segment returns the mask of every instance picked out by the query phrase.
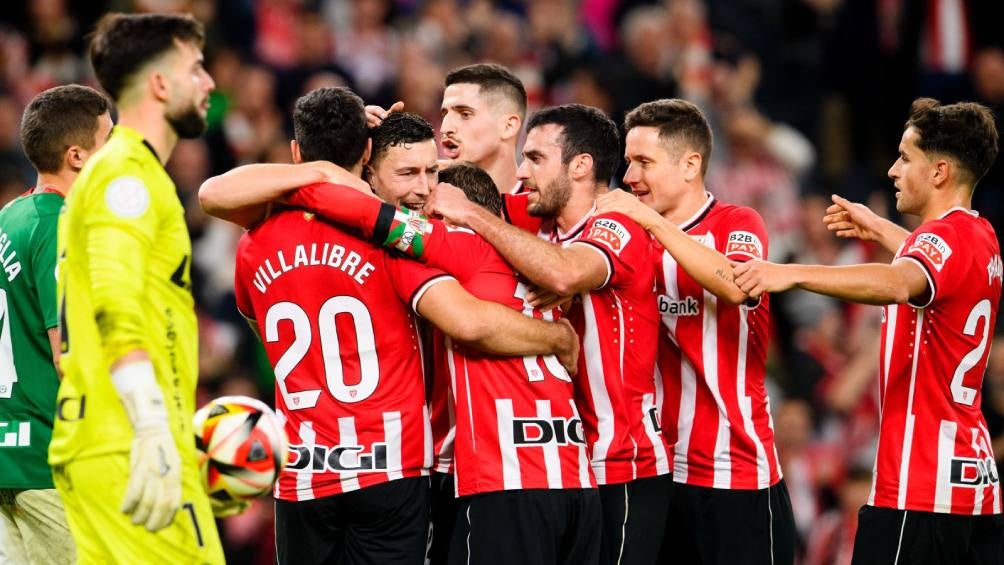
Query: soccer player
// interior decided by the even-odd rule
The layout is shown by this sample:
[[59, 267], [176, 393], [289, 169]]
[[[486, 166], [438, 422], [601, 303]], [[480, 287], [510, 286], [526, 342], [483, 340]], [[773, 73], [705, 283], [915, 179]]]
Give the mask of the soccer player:
[[56, 288], [56, 227], [60, 210], [74, 180], [89, 157], [104, 145], [112, 129], [111, 102], [105, 96], [86, 86], [71, 85], [52, 88], [37, 95], [26, 107], [21, 124], [21, 144], [39, 176], [35, 187], [0, 210], [0, 242], [3, 270], [0, 274], [0, 434], [0, 549], [0, 562], [27, 563], [75, 563], [75, 550], [61, 502], [53, 484], [47, 457], [59, 380], [56, 367], [59, 345]]
[[[387, 255], [379, 247], [339, 229], [302, 210], [286, 210], [249, 230], [239, 244], [235, 284], [239, 309], [257, 323], [277, 375], [277, 407], [285, 417], [292, 442], [292, 459], [280, 477], [276, 493], [277, 541], [280, 563], [320, 562], [330, 558], [350, 562], [421, 563], [424, 559], [428, 533], [428, 478], [432, 449], [416, 323], [411, 311], [431, 321], [456, 343], [501, 355], [545, 355], [557, 353], [571, 366], [577, 353], [577, 338], [568, 326], [531, 319], [501, 305], [477, 300], [444, 273]], [[346, 89], [319, 89], [300, 99], [294, 113], [293, 161], [328, 158], [354, 174], [361, 173], [368, 151], [363, 102]]]
[[659, 317], [652, 291], [655, 278], [651, 237], [630, 219], [619, 214], [591, 215], [596, 197], [606, 192], [619, 153], [616, 125], [598, 109], [573, 104], [541, 110], [530, 119], [519, 175], [528, 193], [506, 198], [505, 214], [513, 225], [473, 204], [453, 187], [438, 185], [425, 208], [457, 225], [467, 225], [494, 246], [517, 271], [546, 290], [562, 295], [579, 295], [568, 317], [584, 340], [576, 382], [578, 403], [591, 453], [591, 463], [601, 495], [603, 514], [602, 562], [651, 563], [657, 558], [661, 537], [650, 534], [663, 529], [671, 484], [667, 445], [659, 429], [658, 407], [661, 400], [661, 388], [653, 377]]
[[[521, 80], [504, 66], [491, 63], [478, 63], [457, 68], [447, 73], [441, 111], [440, 142], [447, 160], [471, 162], [489, 173], [499, 190], [505, 193], [517, 193], [522, 191], [522, 183], [517, 177], [517, 145], [527, 106], [527, 95]], [[367, 106], [369, 124], [374, 126], [403, 106], [399, 103], [391, 107], [388, 111], [376, 106]]]
[[794, 558], [794, 524], [790, 502], [778, 462], [765, 387], [766, 355], [770, 332], [769, 300], [751, 301], [731, 279], [731, 263], [766, 257], [768, 241], [763, 221], [755, 210], [723, 203], [705, 190], [704, 179], [712, 148], [712, 133], [704, 116], [694, 104], [675, 98], [642, 104], [625, 116], [627, 168], [624, 181], [636, 196], [614, 190], [598, 199], [598, 209], [629, 215], [653, 235], [664, 249], [657, 256], [657, 298], [664, 331], [659, 342], [658, 371], [666, 393], [662, 407], [664, 431], [674, 449], [674, 492], [662, 558], [689, 563], [792, 562]]
[[[432, 561], [447, 560], [441, 539], [447, 517], [453, 516], [456, 522], [449, 550], [449, 561], [507, 563], [595, 563], [599, 558], [601, 513], [570, 377], [554, 357], [491, 357], [447, 339], [445, 360], [438, 359], [433, 391], [442, 389], [442, 376], [448, 378], [451, 395], [433, 393], [433, 438], [437, 443], [437, 464], [453, 464], [439, 470], [441, 479], [447, 479], [455, 466], [457, 502], [434, 500]], [[560, 314], [552, 307], [538, 309], [526, 302], [527, 288], [493, 247], [469, 230], [447, 228], [444, 224], [401, 212], [345, 187], [305, 187], [289, 198], [291, 202], [304, 205], [335, 221], [361, 229], [368, 235], [386, 232], [397, 235], [375, 239], [456, 276], [459, 282], [477, 296], [506, 305], [529, 316], [551, 319]], [[495, 215], [500, 215], [502, 199], [488, 173], [468, 163], [447, 166], [440, 179], [462, 187], [466, 197]], [[439, 441], [451, 421], [447, 420], [436, 435], [437, 413], [456, 420], [455, 432], [448, 431], [441, 451]]]
[[62, 381], [56, 403], [56, 418], [48, 456], [81, 562], [162, 563], [222, 563], [223, 556], [210, 504], [200, 478], [192, 430], [197, 374], [197, 328], [189, 277], [191, 246], [177, 192], [163, 167], [179, 137], [197, 137], [203, 130], [213, 81], [202, 66], [203, 27], [190, 16], [109, 14], [100, 20], [91, 39], [89, 55], [99, 82], [117, 103], [120, 120], [106, 145], [85, 165], [68, 196], [58, 233]]
[[1004, 537], [999, 476], [980, 404], [982, 383], [1000, 299], [1003, 268], [994, 228], [970, 208], [975, 186], [991, 166], [998, 152], [998, 134], [991, 110], [974, 103], [943, 105], [933, 99], [915, 99], [899, 145], [899, 156], [888, 172], [896, 189], [897, 211], [918, 216], [922, 224], [909, 234], [853, 205], [835, 212], [832, 224], [836, 229], [873, 238], [896, 252], [892, 263], [842, 266], [784, 265], [753, 261], [735, 267], [736, 283], [752, 297], [796, 287], [845, 300], [884, 306], [880, 362], [881, 420], [871, 496], [859, 513], [853, 563], [1000, 563], [1004, 557]]

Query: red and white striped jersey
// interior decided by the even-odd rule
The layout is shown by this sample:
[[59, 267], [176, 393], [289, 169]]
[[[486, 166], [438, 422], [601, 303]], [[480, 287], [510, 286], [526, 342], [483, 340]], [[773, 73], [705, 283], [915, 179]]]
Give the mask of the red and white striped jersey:
[[432, 461], [431, 434], [426, 404], [416, 320], [410, 311], [429, 287], [450, 277], [443, 273], [411, 261], [389, 257], [381, 248], [352, 236], [302, 211], [287, 211], [275, 215], [242, 236], [238, 246], [235, 275], [235, 291], [239, 310], [255, 322], [276, 375], [276, 407], [290, 440], [289, 459], [276, 484], [275, 497], [285, 500], [308, 500], [360, 489], [400, 478], [427, 475]]
[[906, 239], [896, 258], [917, 263], [928, 277], [929, 296], [918, 304], [888, 305], [884, 308], [880, 363], [881, 422], [875, 474], [869, 505], [890, 508], [967, 515], [996, 514], [1001, 512], [1001, 491], [990, 438], [981, 409], [981, 389], [1001, 295], [1002, 263], [995, 233], [989, 222], [966, 209], [954, 208], [935, 220], [924, 223]]
[[[658, 370], [665, 388], [663, 411], [664, 432], [674, 447], [674, 481], [698, 486], [726, 489], [762, 489], [774, 485], [781, 477], [765, 385], [765, 362], [771, 327], [767, 294], [755, 305], [734, 305], [719, 300], [685, 272], [668, 251], [659, 257], [657, 284], [658, 307], [662, 317], [663, 331], [659, 344]], [[709, 194], [706, 204], [680, 227], [689, 235], [734, 261], [765, 258], [767, 254], [767, 234], [762, 219], [753, 209], [721, 203]]]
[[453, 473], [455, 429], [456, 423], [454, 397], [449, 385], [450, 378], [447, 353], [442, 332], [427, 322], [422, 330], [428, 334], [425, 351], [428, 360], [425, 365], [427, 399], [429, 408], [433, 443], [433, 463], [432, 470], [438, 473]]
[[[596, 484], [591, 472], [581, 420], [575, 402], [572, 380], [555, 356], [501, 357], [487, 354], [453, 342], [445, 339], [450, 386], [455, 402], [454, 468], [458, 496], [503, 490], [593, 488]], [[435, 240], [428, 245], [436, 251], [423, 256], [429, 265], [449, 272], [473, 295], [483, 300], [500, 303], [532, 317], [552, 320], [561, 313], [557, 309], [541, 312], [524, 301], [527, 288], [493, 247], [470, 230], [433, 229]]]
[[583, 342], [575, 384], [577, 402], [581, 411], [593, 469], [598, 484], [614, 484], [670, 473], [669, 449], [660, 427], [659, 408], [662, 402], [662, 383], [655, 378], [655, 356], [659, 327], [657, 307], [653, 296], [655, 272], [653, 256], [657, 249], [648, 233], [627, 216], [615, 213], [592, 216], [588, 214], [575, 226], [563, 234], [553, 221], [544, 222], [528, 214], [526, 194], [505, 198], [505, 216], [514, 225], [559, 245], [584, 245], [598, 252], [606, 261], [608, 278], [600, 288], [579, 294], [568, 316]]

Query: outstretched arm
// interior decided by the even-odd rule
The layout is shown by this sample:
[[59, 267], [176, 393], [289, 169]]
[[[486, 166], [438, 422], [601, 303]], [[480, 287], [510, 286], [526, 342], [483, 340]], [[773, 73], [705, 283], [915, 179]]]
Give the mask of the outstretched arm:
[[831, 195], [833, 204], [827, 208], [823, 221], [827, 228], [839, 237], [846, 238], [855, 238], [865, 241], [875, 241], [891, 253], [896, 253], [909, 235], [908, 231], [887, 219], [880, 217], [862, 203], [855, 203], [837, 195]]
[[603, 285], [609, 276], [607, 263], [601, 253], [582, 245], [574, 245], [564, 248], [544, 241], [532, 234], [510, 225], [487, 210], [469, 201], [461, 190], [441, 183], [433, 191], [426, 205], [426, 211], [431, 214], [439, 214], [455, 225], [467, 225], [490, 243], [517, 271], [541, 287], [561, 295], [568, 295], [597, 288]]
[[371, 192], [366, 182], [342, 168], [324, 161], [316, 161], [299, 164], [255, 164], [238, 167], [226, 173], [207, 179], [199, 189], [199, 198], [202, 208], [211, 215], [248, 228], [265, 217], [271, 204], [297, 188], [314, 183], [327, 182], [349, 186], [360, 191]]
[[890, 264], [866, 264], [843, 266], [831, 266], [788, 264], [784, 265], [756, 260], [737, 265], [734, 270], [736, 283], [745, 292], [755, 298], [766, 292], [780, 292], [795, 287], [852, 302], [878, 305], [906, 303], [910, 299], [920, 297], [929, 292], [928, 281], [921, 266], [910, 260], [898, 260]]
[[731, 262], [720, 252], [699, 242], [685, 233], [677, 226], [647, 206], [631, 194], [621, 190], [613, 190], [597, 199], [597, 213], [616, 212], [626, 215], [634, 220], [652, 234], [674, 258], [687, 273], [703, 287], [720, 298], [734, 304], [740, 304], [750, 298], [733, 282]]
[[434, 285], [426, 291], [418, 301], [417, 311], [451, 338], [491, 354], [507, 356], [546, 355], [555, 354], [570, 374], [574, 374], [577, 364], [579, 345], [578, 337], [567, 321], [549, 322], [526, 316], [517, 311], [499, 304], [480, 300], [469, 293], [455, 280], [447, 280]]

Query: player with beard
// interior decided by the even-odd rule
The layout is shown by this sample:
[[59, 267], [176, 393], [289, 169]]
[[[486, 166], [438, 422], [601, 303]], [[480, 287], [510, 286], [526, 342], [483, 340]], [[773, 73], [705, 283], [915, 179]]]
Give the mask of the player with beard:
[[757, 211], [720, 202], [705, 190], [703, 181], [712, 148], [711, 128], [697, 106], [684, 100], [666, 99], [642, 104], [627, 115], [625, 155], [628, 165], [624, 180], [637, 197], [622, 191], [612, 191], [598, 200], [598, 210], [626, 214], [652, 233], [661, 244], [656, 258], [658, 303], [664, 329], [659, 342], [658, 371], [666, 393], [662, 408], [665, 434], [674, 448], [674, 489], [662, 560], [689, 563], [792, 563], [794, 556], [794, 525], [791, 506], [777, 457], [765, 382], [770, 325], [769, 300], [751, 301], [732, 280], [730, 263], [766, 257], [768, 241], [764, 224]]
[[605, 562], [654, 563], [662, 540], [649, 532], [664, 525], [671, 484], [668, 449], [659, 427], [658, 407], [661, 400], [661, 384], [654, 379], [655, 352], [658, 333], [658, 313], [651, 293], [655, 278], [652, 241], [640, 226], [621, 214], [592, 215], [596, 198], [606, 192], [618, 158], [618, 138], [615, 124], [597, 109], [574, 104], [544, 109], [530, 118], [523, 162], [517, 173], [528, 193], [506, 198], [505, 213], [512, 225], [472, 204], [455, 188], [440, 184], [432, 193], [425, 211], [441, 215], [453, 224], [468, 226], [494, 246], [517, 271], [545, 289], [561, 295], [578, 295], [569, 316], [583, 340], [575, 391], [602, 503], [603, 519], [601, 560]]
[[[479, 63], [454, 69], [447, 74], [441, 110], [440, 142], [443, 156], [449, 161], [464, 161], [472, 163], [488, 172], [499, 190], [505, 193], [519, 193], [522, 185], [516, 174], [517, 169], [516, 156], [520, 132], [527, 108], [527, 95], [521, 80], [501, 64]], [[399, 102], [388, 111], [376, 106], [367, 106], [368, 120], [373, 127], [403, 107]]]
[[191, 16], [110, 14], [99, 20], [88, 50], [97, 79], [118, 105], [119, 121], [106, 145], [87, 162], [68, 196], [58, 231], [62, 379], [56, 403], [56, 416], [49, 457], [81, 562], [152, 563], [223, 563], [223, 556], [210, 503], [201, 481], [192, 427], [198, 370], [197, 327], [190, 286], [191, 244], [176, 188], [163, 167], [179, 138], [197, 137], [203, 131], [213, 81], [202, 65], [203, 27]]

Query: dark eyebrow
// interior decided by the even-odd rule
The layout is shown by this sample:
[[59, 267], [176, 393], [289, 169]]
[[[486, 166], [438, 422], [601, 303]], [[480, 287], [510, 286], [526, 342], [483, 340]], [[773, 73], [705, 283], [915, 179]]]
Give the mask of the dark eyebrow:
[[543, 153], [537, 150], [525, 150], [523, 154], [525, 158], [533, 159], [542, 157]]

